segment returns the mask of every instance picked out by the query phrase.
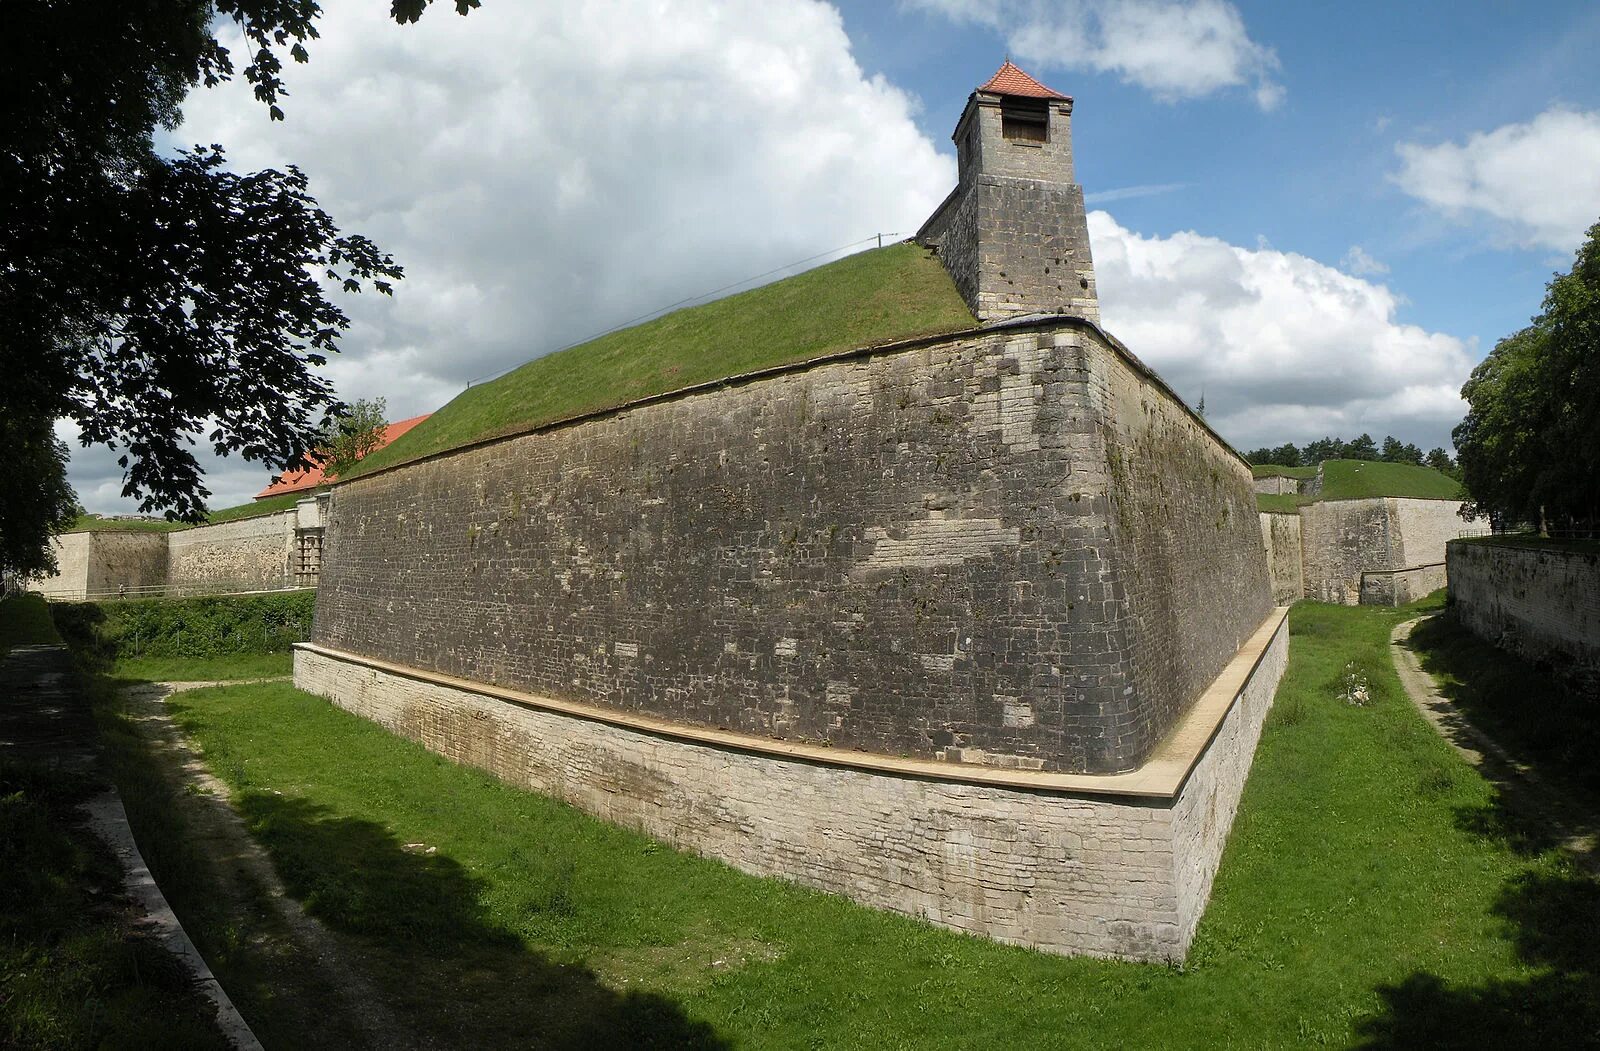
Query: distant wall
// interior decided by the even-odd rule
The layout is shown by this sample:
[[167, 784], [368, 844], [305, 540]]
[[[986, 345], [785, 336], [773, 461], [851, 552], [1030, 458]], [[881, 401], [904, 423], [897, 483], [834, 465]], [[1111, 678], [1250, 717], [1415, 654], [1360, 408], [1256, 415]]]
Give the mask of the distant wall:
[[1282, 495], [1293, 495], [1299, 493], [1299, 482], [1291, 477], [1280, 475], [1261, 476], [1252, 479], [1255, 492], [1259, 494]]
[[168, 581], [176, 588], [186, 589], [209, 583], [272, 589], [294, 585], [291, 564], [297, 518], [295, 510], [169, 533]]
[[1446, 586], [1446, 565], [1442, 563], [1392, 571], [1367, 571], [1361, 575], [1360, 604], [1399, 606], [1418, 600]]
[[351, 480], [333, 490], [313, 641], [333, 649], [475, 681], [760, 735], [963, 763], [1094, 772], [1133, 770], [1272, 608], [1247, 467], [1097, 329], [1064, 319], [840, 359], [687, 393]]
[[1448, 574], [1452, 609], [1463, 624], [1484, 639], [1554, 670], [1559, 676], [1600, 697], [1600, 553], [1457, 540], [1448, 545]]
[[[1458, 516], [1459, 501], [1376, 498], [1312, 503], [1300, 507], [1306, 597], [1328, 602], [1354, 605], [1363, 600], [1363, 574], [1389, 574], [1443, 564], [1445, 543], [1460, 534], [1465, 522]], [[1426, 583], [1428, 574], [1414, 574], [1404, 580], [1369, 584], [1367, 601], [1385, 601], [1379, 596], [1409, 591]]]
[[167, 550], [165, 533], [105, 530], [61, 534], [51, 541], [58, 565], [57, 574], [30, 583], [29, 588], [54, 599], [77, 600], [116, 593], [122, 588], [144, 587], [165, 582]]
[[1290, 604], [1304, 597], [1303, 557], [1301, 539], [1301, 519], [1297, 513], [1259, 513], [1262, 538], [1265, 549], [1274, 603], [1280, 605]]

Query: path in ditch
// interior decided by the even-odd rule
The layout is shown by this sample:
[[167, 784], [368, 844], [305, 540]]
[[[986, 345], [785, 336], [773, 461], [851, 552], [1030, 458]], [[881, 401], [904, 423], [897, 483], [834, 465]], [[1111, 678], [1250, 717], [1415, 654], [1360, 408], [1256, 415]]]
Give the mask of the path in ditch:
[[1407, 643], [1412, 630], [1424, 617], [1398, 623], [1391, 633], [1391, 651], [1396, 670], [1410, 699], [1439, 734], [1498, 790], [1498, 803], [1513, 820], [1519, 832], [1531, 834], [1536, 843], [1564, 848], [1589, 874], [1600, 876], [1600, 821], [1586, 808], [1575, 804], [1531, 767], [1519, 761], [1475, 725], [1444, 695]]
[[291, 975], [302, 988], [315, 988], [319, 997], [333, 1000], [338, 1018], [321, 1017], [317, 1030], [303, 1030], [297, 1046], [357, 1046], [404, 1049], [427, 1046], [391, 1012], [379, 990], [366, 978], [362, 952], [312, 917], [286, 891], [266, 853], [252, 837], [231, 804], [229, 788], [206, 767], [191, 742], [171, 718], [164, 701], [173, 693], [212, 686], [240, 685], [240, 681], [139, 683], [124, 690], [129, 712], [162, 769], [177, 782], [189, 822], [188, 834], [214, 862], [220, 884], [216, 890], [233, 912], [245, 912], [264, 899], [288, 933], [288, 942], [261, 934], [250, 951], [272, 954], [277, 970]]

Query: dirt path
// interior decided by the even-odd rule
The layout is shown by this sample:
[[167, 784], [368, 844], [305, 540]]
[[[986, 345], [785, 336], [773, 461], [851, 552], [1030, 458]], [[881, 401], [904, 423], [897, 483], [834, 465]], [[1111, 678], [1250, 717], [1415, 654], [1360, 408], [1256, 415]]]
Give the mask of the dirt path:
[[[252, 838], [230, 802], [229, 788], [204, 765], [192, 744], [172, 720], [164, 702], [173, 693], [210, 686], [239, 684], [208, 682], [139, 683], [124, 690], [130, 715], [164, 769], [180, 780], [192, 837], [215, 863], [223, 885], [216, 890], [234, 909], [243, 909], [265, 898], [295, 944], [252, 945], [252, 951], [274, 953], [284, 969], [294, 974], [307, 967], [313, 972], [300, 980], [314, 984], [325, 999], [331, 990], [347, 1034], [369, 1048], [421, 1048], [416, 1035], [394, 1017], [379, 991], [365, 977], [360, 951], [307, 914], [284, 888], [268, 856]], [[345, 1043], [336, 1032], [323, 1032], [334, 1047]]]
[[1569, 852], [1578, 864], [1593, 875], [1600, 876], [1600, 821], [1583, 807], [1575, 805], [1527, 764], [1517, 761], [1496, 742], [1472, 724], [1460, 710], [1440, 692], [1433, 678], [1424, 671], [1416, 654], [1405, 644], [1420, 618], [1397, 624], [1391, 635], [1391, 651], [1396, 669], [1408, 696], [1434, 728], [1499, 791], [1502, 804], [1520, 820], [1547, 832], [1553, 843]]

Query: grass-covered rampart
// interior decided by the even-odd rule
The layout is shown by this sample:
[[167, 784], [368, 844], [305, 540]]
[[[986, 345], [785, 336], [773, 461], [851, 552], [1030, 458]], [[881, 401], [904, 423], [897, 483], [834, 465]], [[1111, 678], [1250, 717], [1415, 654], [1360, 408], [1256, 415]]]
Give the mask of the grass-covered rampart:
[[508, 374], [471, 387], [396, 441], [361, 460], [345, 476], [350, 477], [487, 438], [522, 430], [706, 382], [863, 346], [963, 330], [977, 325], [943, 266], [926, 248], [904, 243], [856, 254], [756, 289], [670, 314], [531, 361]]

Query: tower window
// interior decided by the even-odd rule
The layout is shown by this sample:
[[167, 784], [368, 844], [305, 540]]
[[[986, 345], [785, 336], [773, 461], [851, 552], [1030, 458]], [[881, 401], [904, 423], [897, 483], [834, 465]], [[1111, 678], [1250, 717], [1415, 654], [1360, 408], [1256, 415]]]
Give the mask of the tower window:
[[1005, 140], [1038, 143], [1048, 142], [1048, 101], [1041, 99], [1009, 97], [1003, 100], [1001, 106], [1002, 133]]

